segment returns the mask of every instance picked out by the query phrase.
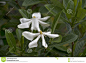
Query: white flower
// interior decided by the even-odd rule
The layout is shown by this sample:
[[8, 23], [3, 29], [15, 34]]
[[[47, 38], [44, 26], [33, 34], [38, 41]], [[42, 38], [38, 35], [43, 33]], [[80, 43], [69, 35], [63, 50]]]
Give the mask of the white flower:
[[29, 28], [29, 27], [32, 22], [31, 28], [32, 32], [34, 30], [36, 30], [40, 31], [39, 24], [41, 24], [43, 26], [48, 26], [50, 25], [42, 21], [46, 21], [50, 16], [49, 16], [42, 18], [41, 19], [41, 15], [38, 11], [38, 13], [34, 13], [32, 14], [32, 18], [31, 19], [23, 18], [20, 19], [21, 24], [18, 25], [18, 28], [23, 28], [21, 29], [25, 28]]
[[72, 9], [68, 9], [67, 12], [68, 14], [72, 14], [73, 10], [72, 12]]
[[[28, 46], [29, 46], [29, 48], [37, 47], [39, 45], [37, 43], [41, 36], [42, 40], [42, 47], [43, 45], [46, 49], [48, 46], [44, 38], [45, 34], [46, 35], [50, 38], [55, 38], [60, 36], [57, 34], [51, 34], [51, 32], [44, 32], [40, 31], [39, 33], [33, 33], [25, 31], [25, 32], [22, 33], [22, 34], [26, 39], [31, 40], [32, 40], [34, 41], [31, 41], [33, 42], [30, 42]], [[37, 35], [37, 38], [35, 40], [32, 39], [34, 39]]]

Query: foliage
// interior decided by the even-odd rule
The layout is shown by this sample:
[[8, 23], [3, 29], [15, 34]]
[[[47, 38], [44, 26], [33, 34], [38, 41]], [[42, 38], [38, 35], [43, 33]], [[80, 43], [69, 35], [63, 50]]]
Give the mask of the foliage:
[[[49, 56], [53, 57], [52, 56], [68, 57], [75, 56], [86, 56], [86, 24], [86, 0], [1, 0], [0, 3], [0, 56], [45, 56], [45, 57]], [[60, 36], [60, 37], [53, 39], [51, 39], [47, 37], [45, 37], [46, 41], [47, 42], [49, 47], [46, 50], [41, 44], [41, 40], [39, 40], [38, 45], [40, 45], [36, 48], [28, 48], [28, 43], [29, 45], [30, 41], [26, 39], [22, 36], [22, 32], [26, 30], [28, 31], [32, 31], [29, 29], [18, 29], [17, 26], [20, 22], [19, 19], [22, 18], [26, 18], [30, 19], [32, 16], [30, 15], [35, 12], [40, 12], [42, 15], [42, 17], [46, 16], [50, 16], [50, 19], [47, 20], [48, 23], [50, 23], [50, 26], [46, 28], [43, 25], [43, 27], [40, 25], [42, 31], [51, 31], [52, 33], [59, 34]], [[72, 51], [70, 53], [66, 50], [71, 49]], [[36, 32], [35, 30], [34, 32]]]

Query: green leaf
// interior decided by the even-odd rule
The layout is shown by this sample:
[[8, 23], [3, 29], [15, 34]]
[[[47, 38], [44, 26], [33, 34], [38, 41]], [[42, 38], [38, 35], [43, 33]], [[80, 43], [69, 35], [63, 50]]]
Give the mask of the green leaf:
[[76, 27], [73, 29], [75, 34], [78, 35], [78, 38], [81, 37], [81, 34], [78, 28], [79, 27]]
[[20, 40], [21, 44], [21, 49], [23, 53], [24, 47], [24, 36], [21, 36], [21, 42]]
[[52, 44], [51, 46], [59, 46], [70, 43], [74, 42], [78, 37], [78, 36], [72, 33], [70, 34], [68, 34], [62, 38], [62, 41], [56, 44]]
[[[55, 48], [54, 48], [50, 51], [53, 55], [53, 56], [59, 55], [60, 56], [66, 56], [67, 54], [67, 52], [59, 50]], [[55, 54], [53, 54], [53, 53], [54, 53]]]
[[84, 9], [80, 9], [82, 8], [78, 9], [77, 18], [77, 20], [78, 22], [83, 19], [86, 15], [86, 10]]
[[47, 13], [48, 11], [45, 6], [42, 6], [39, 8], [39, 12], [43, 13]]
[[26, 10], [22, 9], [19, 9], [20, 14], [25, 18], [28, 18], [28, 14], [29, 15]]
[[4, 46], [0, 48], [0, 50], [7, 50], [9, 46], [8, 45], [4, 45]]
[[84, 41], [82, 40], [86, 41], [86, 35], [85, 35], [80, 39], [78, 40], [80, 41]]
[[61, 21], [65, 22], [70, 23], [68, 20], [63, 17], [60, 17], [60, 21]]
[[79, 0], [77, 8], [77, 10], [81, 8], [82, 8], [82, 0]]
[[86, 47], [83, 52], [83, 56], [86, 56]]
[[55, 46], [55, 48], [59, 49], [57, 50], [66, 51], [67, 53], [67, 48], [63, 46]]
[[18, 4], [14, 1], [9, 1], [8, 4], [9, 4], [15, 8], [18, 9], [20, 8]]
[[82, 7], [83, 9], [86, 3], [86, 0], [82, 0]]
[[66, 10], [67, 7], [67, 3], [68, 5], [69, 0], [63, 0], [63, 5], [65, 8]]
[[7, 42], [11, 49], [12, 48], [15, 52], [16, 50], [16, 43], [15, 39], [13, 35], [9, 30], [5, 30], [5, 34], [6, 36]]
[[63, 5], [57, 0], [50, 0], [53, 4], [61, 8], [62, 9], [64, 9]]
[[60, 36], [52, 41], [52, 42], [56, 42], [57, 43], [61, 42], [62, 38], [61, 34]]
[[74, 6], [76, 9], [77, 1], [77, 0], [74, 0]]
[[21, 50], [23, 53], [24, 47], [24, 37], [22, 35], [22, 31], [21, 30], [17, 28], [16, 31], [17, 37], [21, 45]]
[[17, 28], [16, 30], [16, 34], [19, 41], [21, 41], [22, 31], [21, 30]]
[[45, 1], [41, 0], [24, 0], [23, 4], [21, 5], [25, 6], [34, 5]]
[[67, 9], [69, 9], [73, 10], [74, 8], [74, 2], [71, 0], [69, 0], [67, 7]]
[[56, 15], [54, 21], [52, 25], [52, 32], [53, 34], [57, 25], [58, 21], [60, 18], [62, 12], [60, 12], [60, 13]]
[[78, 55], [80, 52], [82, 48], [85, 44], [85, 41], [78, 41], [75, 45], [74, 56], [78, 56]]
[[3, 27], [5, 28], [6, 26], [6, 28], [9, 27], [15, 27], [19, 24], [19, 20], [15, 19], [11, 19], [10, 21], [6, 23]]
[[71, 14], [66, 13], [67, 18], [70, 19], [71, 19], [72, 15], [71, 17]]
[[74, 0], [74, 7], [76, 11], [80, 8], [82, 8], [82, 0]]
[[68, 30], [66, 34], [68, 34], [72, 32], [72, 29], [70, 24], [69, 23], [65, 23], [66, 25], [67, 30]]
[[46, 4], [45, 6], [49, 11], [50, 12], [55, 16], [60, 12], [63, 10], [59, 7], [52, 4]]

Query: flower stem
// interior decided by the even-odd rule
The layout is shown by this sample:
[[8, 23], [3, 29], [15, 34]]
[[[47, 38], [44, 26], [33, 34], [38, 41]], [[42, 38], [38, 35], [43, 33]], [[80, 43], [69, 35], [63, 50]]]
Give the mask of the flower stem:
[[74, 45], [74, 42], [72, 42], [72, 58], [73, 56], [73, 51], [74, 53], [73, 49]]

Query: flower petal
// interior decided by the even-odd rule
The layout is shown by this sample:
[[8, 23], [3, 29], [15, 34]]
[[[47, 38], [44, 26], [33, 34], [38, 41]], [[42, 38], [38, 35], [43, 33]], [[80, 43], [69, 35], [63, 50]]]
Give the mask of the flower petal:
[[43, 35], [41, 35], [42, 37], [42, 44], [46, 49], [48, 47], [47, 43], [46, 43]]
[[33, 40], [34, 38], [40, 34], [41, 33], [33, 33], [25, 31], [21, 34], [25, 37], [25, 38], [29, 40]]
[[40, 21], [38, 22], [43, 26], [48, 27], [49, 25], [50, 24]]
[[51, 32], [43, 32], [43, 34], [46, 34], [47, 33], [51, 34]]
[[29, 48], [37, 47], [39, 45], [37, 43], [40, 37], [40, 34], [36, 39], [29, 43]]
[[35, 16], [37, 18], [41, 18], [41, 13], [39, 12], [37, 13], [33, 13], [32, 16], [33, 18]]
[[34, 19], [32, 19], [32, 23], [31, 30], [34, 31], [32, 30], [36, 30], [40, 31], [38, 19], [36, 18]]
[[49, 18], [51, 17], [49, 16], [45, 16], [47, 17], [41, 18], [38, 20], [45, 21]]
[[31, 23], [31, 21], [24, 23], [18, 25], [18, 28], [22, 28], [21, 29], [25, 28], [29, 28], [29, 27]]
[[20, 22], [23, 23], [30, 21], [31, 19], [24, 18], [20, 18]]
[[47, 33], [43, 33], [43, 34], [48, 36], [50, 38], [55, 38], [60, 36], [57, 34], [53, 34]]

